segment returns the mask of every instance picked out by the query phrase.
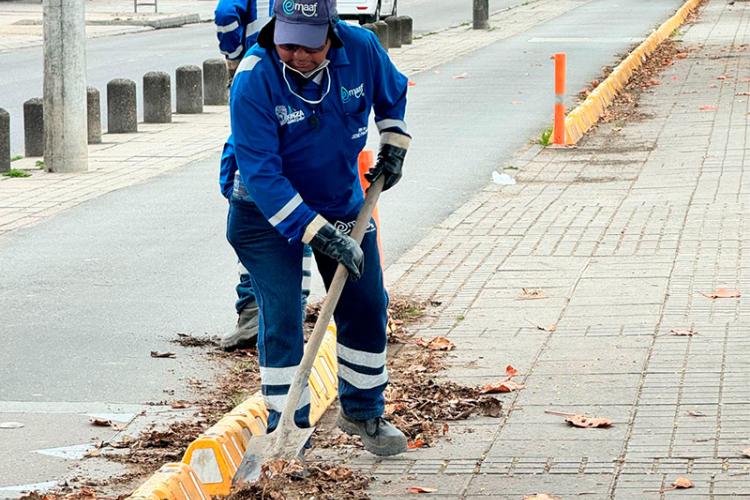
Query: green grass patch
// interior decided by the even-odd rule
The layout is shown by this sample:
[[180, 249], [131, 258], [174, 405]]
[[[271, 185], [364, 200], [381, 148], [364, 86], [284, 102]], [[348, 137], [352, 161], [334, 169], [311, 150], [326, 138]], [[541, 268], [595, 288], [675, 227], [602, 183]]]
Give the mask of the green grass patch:
[[552, 143], [552, 139], [553, 129], [554, 128], [550, 127], [542, 131], [540, 136], [539, 143], [543, 146], [548, 146]]
[[12, 162], [19, 160], [23, 158], [23, 155], [15, 155], [17, 156], [13, 156], [10, 160]]
[[35, 166], [40, 169], [44, 169], [45, 167], [45, 162], [42, 160], [38, 160], [35, 162]]
[[11, 168], [8, 172], [3, 173], [2, 175], [7, 177], [20, 178], [32, 176], [29, 173], [23, 170], [15, 169]]

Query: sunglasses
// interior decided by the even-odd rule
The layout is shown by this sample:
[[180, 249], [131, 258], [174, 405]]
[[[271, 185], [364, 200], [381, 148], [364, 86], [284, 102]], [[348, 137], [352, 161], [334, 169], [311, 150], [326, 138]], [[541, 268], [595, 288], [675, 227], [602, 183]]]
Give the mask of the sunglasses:
[[279, 44], [278, 46], [285, 51], [291, 52], [295, 52], [300, 49], [308, 54], [314, 54], [322, 52], [325, 47], [325, 43], [323, 46], [316, 48], [311, 48], [300, 45], [294, 44]]

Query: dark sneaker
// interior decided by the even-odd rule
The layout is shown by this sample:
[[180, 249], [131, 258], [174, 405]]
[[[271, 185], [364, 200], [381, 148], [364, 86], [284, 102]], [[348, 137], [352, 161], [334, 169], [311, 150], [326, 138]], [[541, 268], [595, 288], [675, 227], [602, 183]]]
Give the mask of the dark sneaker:
[[236, 349], [253, 348], [257, 347], [258, 323], [258, 311], [257, 304], [254, 303], [244, 308], [238, 315], [238, 321], [235, 330], [222, 338], [220, 341], [220, 347], [226, 351], [232, 351]]
[[341, 430], [350, 435], [355, 435], [360, 437], [366, 450], [378, 456], [388, 456], [395, 455], [407, 451], [407, 440], [405, 436], [401, 431], [381, 417], [371, 419], [363, 421], [354, 420], [350, 419], [340, 412], [338, 417], [337, 424]]

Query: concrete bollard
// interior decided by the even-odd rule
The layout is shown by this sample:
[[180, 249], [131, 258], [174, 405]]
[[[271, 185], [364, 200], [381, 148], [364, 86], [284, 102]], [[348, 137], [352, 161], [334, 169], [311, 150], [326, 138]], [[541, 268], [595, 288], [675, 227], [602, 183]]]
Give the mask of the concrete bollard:
[[370, 31], [373, 33], [377, 36], [377, 30], [376, 26], [372, 23], [367, 23], [362, 25], [361, 26], [361, 27]]
[[107, 83], [107, 105], [108, 133], [132, 133], [137, 132], [137, 114], [136, 85], [134, 81], [127, 79], [114, 79]]
[[102, 133], [101, 126], [100, 95], [98, 89], [91, 87], [87, 87], [87, 125], [88, 131], [87, 140], [88, 144], [97, 144], [101, 143], [101, 137]]
[[10, 171], [10, 114], [4, 109], [0, 108], [0, 173]]
[[177, 68], [176, 73], [176, 112], [183, 114], [193, 114], [202, 113], [203, 109], [203, 93], [201, 68], [194, 65], [185, 65]]
[[383, 21], [378, 21], [374, 23], [377, 35], [381, 45], [386, 52], [388, 52], [389, 44], [389, 38], [388, 25]]
[[143, 75], [143, 91], [144, 123], [170, 123], [172, 119], [171, 94], [171, 86], [170, 75], [164, 72], [149, 72]]
[[388, 34], [389, 48], [400, 48], [402, 45], [401, 38], [402, 40], [401, 31], [401, 19], [397, 16], [390, 16], [384, 20], [388, 27]]
[[401, 22], [400, 25], [401, 41], [402, 45], [407, 45], [412, 44], [413, 38], [413, 21], [411, 17], [407, 16], [398, 16]]
[[43, 102], [43, 98], [32, 98], [23, 103], [24, 117], [24, 125], [25, 157], [39, 157], [44, 155], [44, 123]]
[[204, 104], [209, 105], [226, 105], [228, 102], [228, 73], [226, 63], [223, 59], [216, 58], [203, 61]]
[[473, 0], [473, 29], [489, 29], [489, 0]]

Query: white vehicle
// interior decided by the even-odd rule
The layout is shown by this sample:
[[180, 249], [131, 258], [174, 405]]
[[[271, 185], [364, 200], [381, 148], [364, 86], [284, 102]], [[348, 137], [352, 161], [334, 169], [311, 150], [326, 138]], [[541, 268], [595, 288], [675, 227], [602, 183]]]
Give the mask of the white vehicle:
[[397, 15], [397, 0], [337, 0], [336, 4], [340, 19], [357, 19], [361, 24], [377, 22], [382, 18]]

